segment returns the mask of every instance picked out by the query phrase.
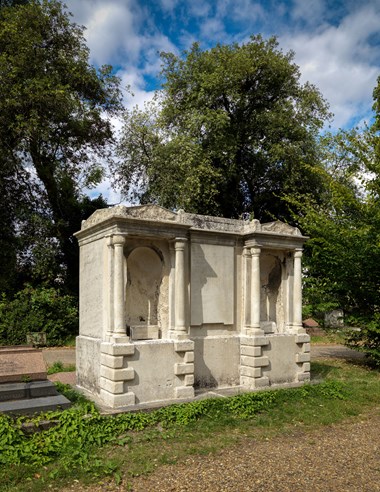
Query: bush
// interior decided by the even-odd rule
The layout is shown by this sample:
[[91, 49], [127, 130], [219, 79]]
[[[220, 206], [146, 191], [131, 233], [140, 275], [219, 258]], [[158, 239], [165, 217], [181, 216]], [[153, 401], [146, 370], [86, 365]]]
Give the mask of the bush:
[[17, 345], [26, 343], [26, 335], [30, 332], [45, 332], [47, 336], [47, 346], [62, 345], [69, 337], [78, 333], [78, 312], [77, 301], [74, 297], [67, 295], [61, 295], [58, 289], [41, 287], [35, 288], [28, 285], [16, 294], [13, 299], [8, 299], [4, 293], [0, 300], [0, 344], [5, 345]]
[[356, 324], [360, 326], [360, 331], [351, 331], [347, 337], [346, 345], [347, 345], [351, 348], [361, 351], [374, 362], [376, 366], [380, 366], [380, 313], [375, 313], [372, 319], [367, 321], [365, 320], [356, 320]]

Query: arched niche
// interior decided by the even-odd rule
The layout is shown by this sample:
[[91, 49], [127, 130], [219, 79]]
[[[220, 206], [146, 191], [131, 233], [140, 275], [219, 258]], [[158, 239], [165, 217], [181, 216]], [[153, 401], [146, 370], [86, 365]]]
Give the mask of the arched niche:
[[270, 333], [279, 331], [279, 325], [283, 323], [280, 315], [282, 298], [281, 294], [282, 276], [282, 264], [280, 259], [276, 254], [263, 253], [261, 259], [261, 303], [260, 312], [261, 323], [264, 329], [264, 331]]
[[159, 320], [158, 311], [160, 292], [160, 288], [162, 280], [163, 261], [157, 251], [150, 247], [141, 246], [134, 248], [127, 258], [126, 312], [126, 321], [133, 339], [138, 339], [159, 338]]

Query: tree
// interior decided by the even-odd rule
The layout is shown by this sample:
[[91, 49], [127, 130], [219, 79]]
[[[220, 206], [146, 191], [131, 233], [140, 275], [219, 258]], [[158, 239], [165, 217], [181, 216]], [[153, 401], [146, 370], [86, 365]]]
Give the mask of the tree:
[[322, 201], [318, 204], [313, 197], [289, 196], [288, 200], [298, 210], [296, 219], [301, 229], [311, 237], [305, 246], [304, 266], [305, 270], [305, 286], [304, 299], [308, 306], [308, 315], [318, 315], [329, 309], [337, 307], [344, 309], [348, 323], [360, 327], [362, 331], [353, 331], [348, 338], [348, 344], [369, 354], [376, 363], [380, 364], [380, 168], [380, 161], [375, 157], [378, 140], [374, 127], [360, 132], [356, 130], [342, 131], [335, 135], [325, 135], [321, 139], [325, 167], [318, 170], [326, 184]]
[[[109, 157], [113, 136], [109, 116], [121, 110], [119, 81], [112, 73], [112, 68], [107, 66], [97, 70], [89, 64], [89, 53], [83, 34], [83, 28], [70, 21], [70, 15], [59, 1], [31, 0], [24, 5], [3, 6], [0, 10], [0, 165], [4, 172], [1, 177], [2, 184], [15, 211], [20, 197], [9, 190], [22, 190], [30, 214], [40, 217], [39, 228], [43, 222], [48, 226], [50, 236], [61, 255], [59, 262], [64, 266], [68, 288], [75, 291], [77, 287], [78, 265], [77, 246], [72, 234], [80, 228], [81, 221], [100, 205], [106, 205], [101, 198], [94, 203], [82, 197], [81, 190], [85, 187], [90, 187], [98, 183], [102, 176], [103, 170], [101, 164]], [[25, 214], [21, 217], [15, 213], [4, 218], [5, 223], [16, 230], [16, 237], [30, 227], [32, 221]], [[30, 248], [24, 248], [29, 254]]]
[[182, 58], [170, 53], [162, 53], [164, 83], [161, 91], [157, 92], [154, 101], [143, 109], [127, 110], [119, 151], [122, 162], [115, 168], [116, 182], [128, 197], [143, 202], [156, 202], [169, 208], [182, 207], [191, 212], [236, 217], [248, 211], [260, 220], [275, 217], [285, 219], [289, 217], [281, 195], [297, 190], [305, 191], [316, 190], [321, 186], [318, 177], [307, 170], [317, 162], [316, 136], [328, 114], [327, 105], [317, 89], [308, 83], [301, 85], [299, 68], [293, 62], [293, 53], [282, 53], [275, 38], [264, 40], [259, 36], [253, 36], [247, 44], [219, 45], [203, 52], [197, 43]]

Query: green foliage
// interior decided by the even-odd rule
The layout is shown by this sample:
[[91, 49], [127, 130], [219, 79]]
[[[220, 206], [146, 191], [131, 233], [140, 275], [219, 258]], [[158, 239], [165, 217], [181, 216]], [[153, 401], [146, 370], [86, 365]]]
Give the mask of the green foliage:
[[361, 330], [354, 330], [350, 331], [347, 337], [347, 345], [355, 349], [366, 353], [377, 366], [380, 366], [380, 313], [376, 312], [370, 321], [356, 318], [355, 320]]
[[[83, 399], [78, 401], [78, 394], [63, 385], [57, 386], [68, 397], [72, 397], [80, 404], [62, 412], [54, 412], [31, 419], [22, 416], [15, 421], [5, 415], [0, 415], [0, 465], [19, 464], [44, 465], [59, 457], [61, 464], [68, 469], [86, 467], [91, 459], [91, 447], [102, 447], [107, 443], [124, 446], [128, 440], [124, 434], [129, 431], [138, 431], [158, 425], [164, 428], [176, 426], [186, 426], [201, 419], [218, 420], [227, 414], [236, 419], [249, 419], [262, 412], [266, 412], [275, 405], [291, 400], [303, 400], [307, 398], [322, 398], [341, 399], [345, 397], [344, 385], [336, 381], [327, 381], [320, 385], [312, 385], [292, 390], [282, 390], [243, 394], [224, 399], [209, 399], [183, 404], [173, 405], [148, 413], [126, 413], [113, 416], [101, 416], [93, 404]], [[55, 421], [55, 425], [49, 429], [32, 434], [25, 434], [22, 429], [22, 424], [29, 421], [38, 426], [40, 421], [48, 419]]]
[[[58, 271], [71, 292], [77, 291], [78, 271], [77, 245], [72, 235], [80, 228], [81, 220], [106, 203], [96, 203], [81, 196], [81, 189], [96, 185], [104, 174], [100, 163], [110, 156], [113, 137], [109, 116], [121, 109], [119, 82], [108, 65], [97, 70], [89, 64], [89, 53], [81, 27], [72, 22], [69, 14], [61, 2], [54, 0], [30, 0], [23, 5], [13, 1], [11, 7], [1, 7], [0, 12], [0, 206], [0, 227], [6, 231], [4, 244], [6, 255], [0, 258], [0, 268], [9, 258], [12, 268], [17, 261], [16, 271], [22, 271], [21, 279], [16, 277], [15, 283], [33, 279], [53, 283]], [[12, 256], [12, 247], [18, 255]], [[24, 205], [20, 211], [19, 201]]]
[[76, 299], [68, 295], [62, 295], [57, 289], [40, 287], [35, 289], [28, 285], [24, 290], [18, 292], [13, 299], [8, 299], [4, 293], [0, 301], [0, 345], [14, 345], [26, 343], [26, 334], [30, 332], [45, 332], [47, 335], [47, 345], [51, 346], [64, 344], [65, 340], [74, 334], [78, 333], [78, 311]]
[[325, 135], [321, 140], [321, 152], [324, 157], [324, 169], [313, 170], [319, 173], [326, 185], [319, 204], [312, 195], [307, 200], [301, 195], [288, 196], [289, 203], [293, 204], [298, 213], [295, 217], [304, 233], [311, 238], [305, 245], [304, 266], [304, 300], [308, 307], [308, 315], [317, 316], [326, 311], [338, 307], [344, 310], [346, 318], [354, 326], [359, 326], [363, 329], [350, 337], [350, 345], [365, 352], [371, 357], [378, 358], [380, 347], [377, 331], [380, 302], [380, 214], [379, 202], [380, 196], [379, 164], [376, 159], [376, 147], [378, 138], [371, 128], [361, 132], [354, 130], [348, 132], [342, 131], [335, 135]]
[[55, 361], [53, 365], [48, 368], [47, 374], [49, 375], [58, 373], [63, 372], [70, 372], [75, 371], [75, 365], [65, 365], [60, 361]]
[[309, 84], [301, 85], [299, 69], [293, 62], [293, 52], [283, 54], [275, 38], [264, 40], [259, 36], [254, 36], [245, 44], [219, 45], [203, 52], [197, 43], [180, 58], [168, 52], [162, 54], [164, 83], [162, 91], [158, 92], [153, 103], [146, 106], [144, 110], [136, 109], [126, 112], [122, 139], [118, 150], [123, 161], [116, 169], [117, 182], [131, 198], [137, 198], [143, 202], [156, 202], [170, 208], [183, 208], [190, 212], [236, 217], [245, 212], [253, 213], [255, 218], [262, 219], [287, 217], [285, 204], [281, 199], [282, 194], [298, 189], [303, 191], [318, 190], [322, 184], [317, 175], [310, 173], [307, 166], [314, 166], [317, 161], [315, 136], [328, 116], [327, 105], [316, 88]]

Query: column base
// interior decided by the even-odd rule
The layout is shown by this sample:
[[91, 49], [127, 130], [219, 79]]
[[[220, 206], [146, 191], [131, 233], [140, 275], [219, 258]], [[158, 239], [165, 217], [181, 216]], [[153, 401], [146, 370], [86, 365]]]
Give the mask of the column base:
[[252, 337], [253, 336], [265, 336], [265, 332], [259, 327], [255, 327], [245, 326], [243, 332], [244, 335]]
[[186, 331], [169, 330], [169, 331], [168, 335], [169, 339], [178, 340], [186, 340], [190, 337], [189, 336], [186, 329]]
[[292, 334], [305, 334], [306, 332], [305, 328], [301, 325], [297, 325], [299, 324], [295, 325], [291, 325], [289, 328], [289, 332]]
[[109, 338], [109, 340], [111, 343], [115, 343], [122, 344], [130, 343], [130, 337], [125, 334], [117, 334], [113, 333]]

